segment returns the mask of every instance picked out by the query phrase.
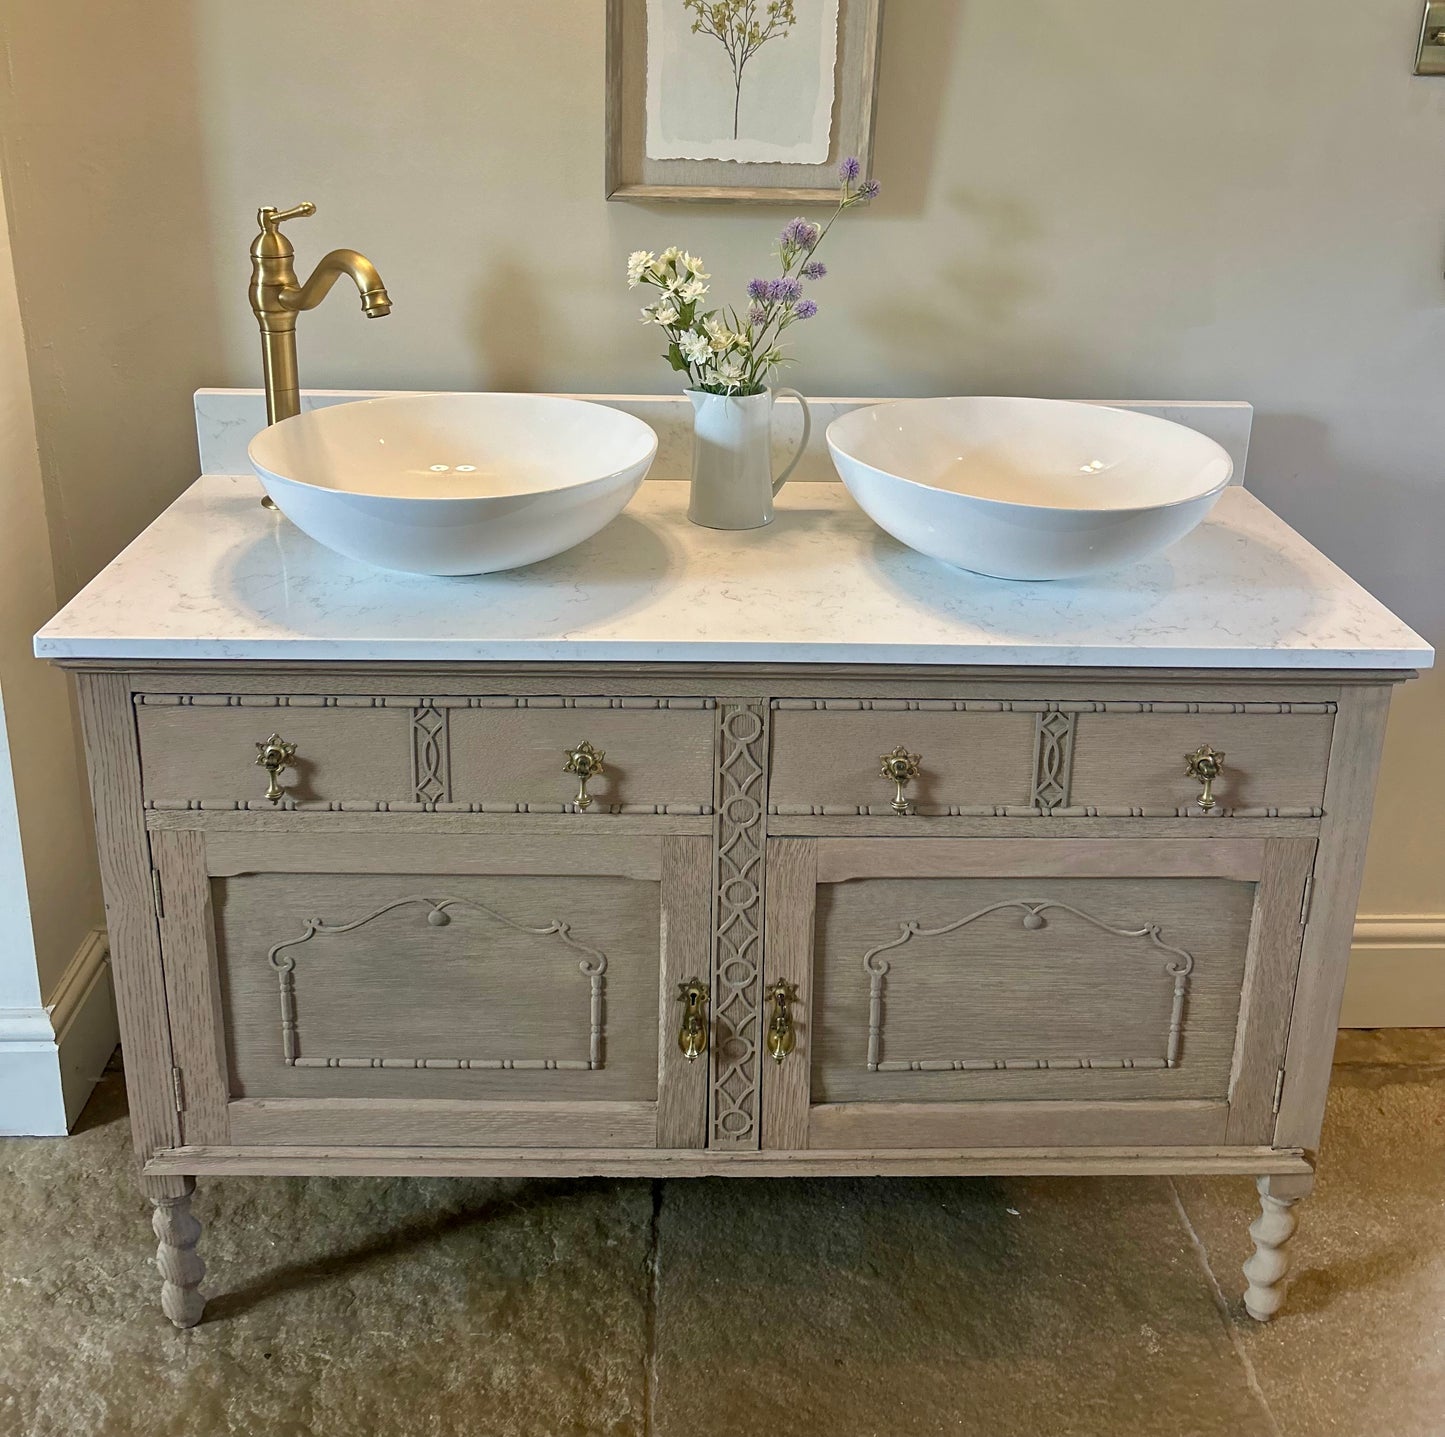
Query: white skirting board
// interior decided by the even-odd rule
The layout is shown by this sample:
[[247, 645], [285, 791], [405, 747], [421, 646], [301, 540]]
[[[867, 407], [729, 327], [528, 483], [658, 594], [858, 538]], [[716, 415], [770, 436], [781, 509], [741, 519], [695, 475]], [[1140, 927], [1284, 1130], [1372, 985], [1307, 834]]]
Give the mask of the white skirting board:
[[1445, 914], [1360, 916], [1357, 920], [1340, 1026], [1350, 1028], [1404, 1027], [1445, 1027]]
[[70, 1130], [116, 1046], [118, 1037], [106, 935], [99, 929], [90, 933], [64, 972], [51, 1001], [45, 1007], [33, 1009], [0, 1009], [0, 1136], [61, 1136]]

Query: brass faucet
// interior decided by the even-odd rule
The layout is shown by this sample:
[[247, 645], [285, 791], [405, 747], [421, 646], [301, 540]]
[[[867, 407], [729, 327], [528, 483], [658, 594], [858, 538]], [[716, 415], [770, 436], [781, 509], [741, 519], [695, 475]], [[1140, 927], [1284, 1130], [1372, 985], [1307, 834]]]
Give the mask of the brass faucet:
[[254, 272], [248, 296], [261, 329], [264, 379], [268, 425], [300, 413], [300, 395], [295, 332], [298, 313], [317, 307], [341, 275], [348, 274], [357, 287], [366, 318], [382, 317], [391, 311], [391, 301], [373, 264], [351, 248], [333, 250], [324, 257], [304, 284], [299, 283], [294, 266], [294, 246], [279, 227], [285, 221], [315, 214], [315, 205], [307, 202], [282, 212], [270, 206], [259, 209], [257, 217], [261, 229], [250, 249]]

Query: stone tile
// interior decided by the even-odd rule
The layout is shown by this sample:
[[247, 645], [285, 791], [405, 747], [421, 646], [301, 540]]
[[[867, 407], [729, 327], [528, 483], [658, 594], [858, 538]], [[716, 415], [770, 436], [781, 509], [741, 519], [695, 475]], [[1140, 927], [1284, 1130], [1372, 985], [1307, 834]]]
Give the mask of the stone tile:
[[[1327, 1114], [1317, 1188], [1299, 1207], [1300, 1226], [1290, 1246], [1295, 1275], [1284, 1311], [1265, 1328], [1242, 1313], [1240, 1265], [1251, 1250], [1246, 1228], [1258, 1207], [1248, 1180], [1178, 1180], [1180, 1194], [1231, 1304], [1229, 1316], [1283, 1437], [1388, 1433], [1393, 1437], [1439, 1437], [1445, 1430], [1445, 1084], [1437, 1070], [1376, 1063], [1337, 1067]], [[1434, 1035], [1434, 1051], [1445, 1056], [1445, 1034]]]
[[667, 1184], [659, 1211], [652, 1430], [663, 1437], [699, 1432], [780, 1432], [795, 1437], [1051, 1434], [1110, 1437], [1269, 1433], [1267, 1418], [1253, 1397], [1169, 1188], [1163, 1180], [725, 1181]]
[[1363, 1066], [1409, 1066], [1419, 1069], [1432, 1068], [1445, 1070], [1445, 1030], [1426, 1028], [1411, 1029], [1383, 1029], [1343, 1030], [1339, 1033], [1333, 1061], [1335, 1068]]
[[202, 1248], [210, 1267], [208, 1320], [188, 1334], [174, 1331], [159, 1313], [146, 1206], [136, 1188], [117, 1077], [107, 1077], [81, 1133], [68, 1140], [7, 1142], [0, 1147], [0, 1427], [7, 1437], [203, 1437], [224, 1433], [286, 1437], [402, 1433], [428, 1437], [561, 1437], [643, 1433], [652, 1191], [648, 1183], [230, 1179], [200, 1186], [195, 1208], [207, 1226]]

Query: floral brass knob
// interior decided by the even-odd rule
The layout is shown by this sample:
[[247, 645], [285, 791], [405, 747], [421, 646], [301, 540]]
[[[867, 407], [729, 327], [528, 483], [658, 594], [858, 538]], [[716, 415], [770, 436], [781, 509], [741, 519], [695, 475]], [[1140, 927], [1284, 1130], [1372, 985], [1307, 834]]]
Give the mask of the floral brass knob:
[[796, 1047], [796, 1034], [791, 1005], [797, 1002], [798, 995], [795, 987], [780, 978], [768, 987], [766, 994], [771, 1009], [766, 1038], [768, 1053], [780, 1065]]
[[882, 777], [894, 783], [895, 793], [891, 806], [894, 812], [900, 815], [907, 815], [910, 811], [910, 804], [905, 792], [906, 785], [919, 777], [921, 770], [921, 755], [911, 753], [902, 744], [891, 753], [880, 757], [880, 772]]
[[1207, 813], [1217, 805], [1213, 792], [1213, 785], [1223, 772], [1226, 753], [1214, 750], [1210, 745], [1204, 745], [1185, 757], [1187, 776], [1202, 783], [1202, 791], [1197, 801], [1201, 810]]
[[605, 753], [594, 748], [590, 742], [584, 740], [576, 747], [567, 751], [564, 772], [579, 777], [578, 792], [574, 801], [577, 808], [585, 811], [593, 802], [586, 789], [590, 780], [607, 772], [604, 765]]
[[677, 1041], [680, 1049], [690, 1063], [705, 1051], [708, 1045], [708, 1036], [706, 1012], [709, 999], [708, 990], [699, 979], [693, 978], [679, 984], [679, 1001], [685, 1006]]
[[266, 799], [274, 806], [285, 795], [279, 781], [279, 773], [295, 767], [292, 762], [297, 750], [297, 745], [283, 741], [277, 733], [273, 733], [265, 740], [256, 742], [257, 754], [254, 764], [266, 770], [269, 780], [265, 795]]

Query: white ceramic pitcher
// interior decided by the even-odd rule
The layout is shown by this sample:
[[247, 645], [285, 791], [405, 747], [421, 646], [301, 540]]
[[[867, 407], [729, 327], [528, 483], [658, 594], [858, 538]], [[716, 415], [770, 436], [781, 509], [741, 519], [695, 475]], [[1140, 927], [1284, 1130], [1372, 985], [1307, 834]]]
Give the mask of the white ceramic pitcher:
[[[811, 419], [806, 399], [794, 389], [780, 388], [752, 395], [718, 395], [690, 389], [686, 392], [694, 407], [694, 437], [689, 519], [700, 526], [731, 531], [766, 526], [774, 517], [773, 500], [802, 457], [811, 432]], [[772, 472], [771, 416], [774, 399], [783, 394], [797, 399], [803, 411], [803, 434], [793, 458], [775, 478]]]

